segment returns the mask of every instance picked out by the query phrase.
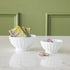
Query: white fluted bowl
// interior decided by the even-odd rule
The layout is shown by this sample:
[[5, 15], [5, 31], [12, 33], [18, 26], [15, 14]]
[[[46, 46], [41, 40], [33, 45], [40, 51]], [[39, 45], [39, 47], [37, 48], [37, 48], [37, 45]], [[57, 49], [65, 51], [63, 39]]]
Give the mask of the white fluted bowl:
[[16, 51], [25, 51], [29, 50], [33, 43], [36, 37], [36, 35], [31, 35], [31, 37], [13, 37], [9, 36], [9, 40], [12, 45], [16, 48]]
[[42, 48], [46, 51], [44, 52], [51, 54], [59, 52], [58, 51], [61, 47], [63, 43], [63, 41], [61, 40], [56, 39], [52, 39], [53, 42], [48, 42], [41, 40], [43, 41], [40, 41]]

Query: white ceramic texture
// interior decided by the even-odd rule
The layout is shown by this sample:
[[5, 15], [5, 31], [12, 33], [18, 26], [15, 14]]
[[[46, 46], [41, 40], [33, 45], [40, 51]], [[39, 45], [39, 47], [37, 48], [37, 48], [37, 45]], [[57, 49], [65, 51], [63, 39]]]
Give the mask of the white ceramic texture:
[[52, 53], [57, 53], [58, 51], [61, 47], [63, 43], [63, 41], [61, 40], [55, 39], [51, 39], [55, 42], [46, 42], [42, 40], [43, 41], [40, 41], [42, 47], [45, 51], [47, 53], [54, 54]]
[[29, 50], [33, 43], [36, 37], [36, 35], [31, 35], [31, 37], [13, 37], [9, 36], [9, 40], [11, 43], [16, 49], [16, 51], [25, 51]]

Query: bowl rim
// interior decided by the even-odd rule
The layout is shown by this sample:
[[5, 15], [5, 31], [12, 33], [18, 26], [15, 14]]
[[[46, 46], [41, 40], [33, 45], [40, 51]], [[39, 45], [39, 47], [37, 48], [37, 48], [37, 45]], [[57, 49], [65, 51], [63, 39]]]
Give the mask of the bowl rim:
[[[63, 40], [59, 39], [52, 39], [52, 41], [56, 40], [54, 41], [58, 42], [63, 42]], [[39, 42], [48, 43], [54, 43], [54, 42], [49, 42], [42, 40]]]
[[31, 37], [17, 37], [13, 37], [9, 35], [8, 37], [11, 38], [32, 38], [32, 37], [35, 38], [37, 36], [33, 34], [31, 34]]

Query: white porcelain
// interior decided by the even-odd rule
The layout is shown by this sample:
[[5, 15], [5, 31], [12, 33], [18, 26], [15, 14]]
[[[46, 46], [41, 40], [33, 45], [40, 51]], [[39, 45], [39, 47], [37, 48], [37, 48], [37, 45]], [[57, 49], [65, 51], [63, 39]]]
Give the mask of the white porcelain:
[[40, 41], [42, 47], [45, 51], [45, 52], [50, 54], [57, 53], [60, 48], [61, 48], [63, 41], [61, 40], [55, 39], [51, 39], [54, 41], [52, 42], [48, 42], [41, 40], [43, 41]]
[[25, 51], [29, 50], [33, 43], [36, 37], [36, 35], [31, 35], [31, 37], [13, 37], [9, 36], [9, 40], [11, 43], [16, 49], [16, 51]]

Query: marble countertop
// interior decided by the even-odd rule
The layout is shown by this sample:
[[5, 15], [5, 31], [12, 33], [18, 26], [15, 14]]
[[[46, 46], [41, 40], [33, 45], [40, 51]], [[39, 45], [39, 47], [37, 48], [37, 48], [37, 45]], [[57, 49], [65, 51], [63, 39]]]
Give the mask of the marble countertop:
[[40, 51], [44, 51], [41, 46], [40, 44], [40, 40], [43, 40], [47, 38], [46, 36], [37, 36], [37, 37], [34, 44], [33, 45], [30, 50], [31, 51], [20, 52], [16, 52], [14, 47], [10, 44], [8, 37], [9, 36], [0, 36], [0, 70], [70, 70], [70, 36], [48, 36], [48, 38], [56, 39], [60, 39], [63, 40], [63, 45], [57, 54], [53, 54], [49, 56], [43, 56], [45, 57], [41, 56], [38, 56], [38, 55]]

